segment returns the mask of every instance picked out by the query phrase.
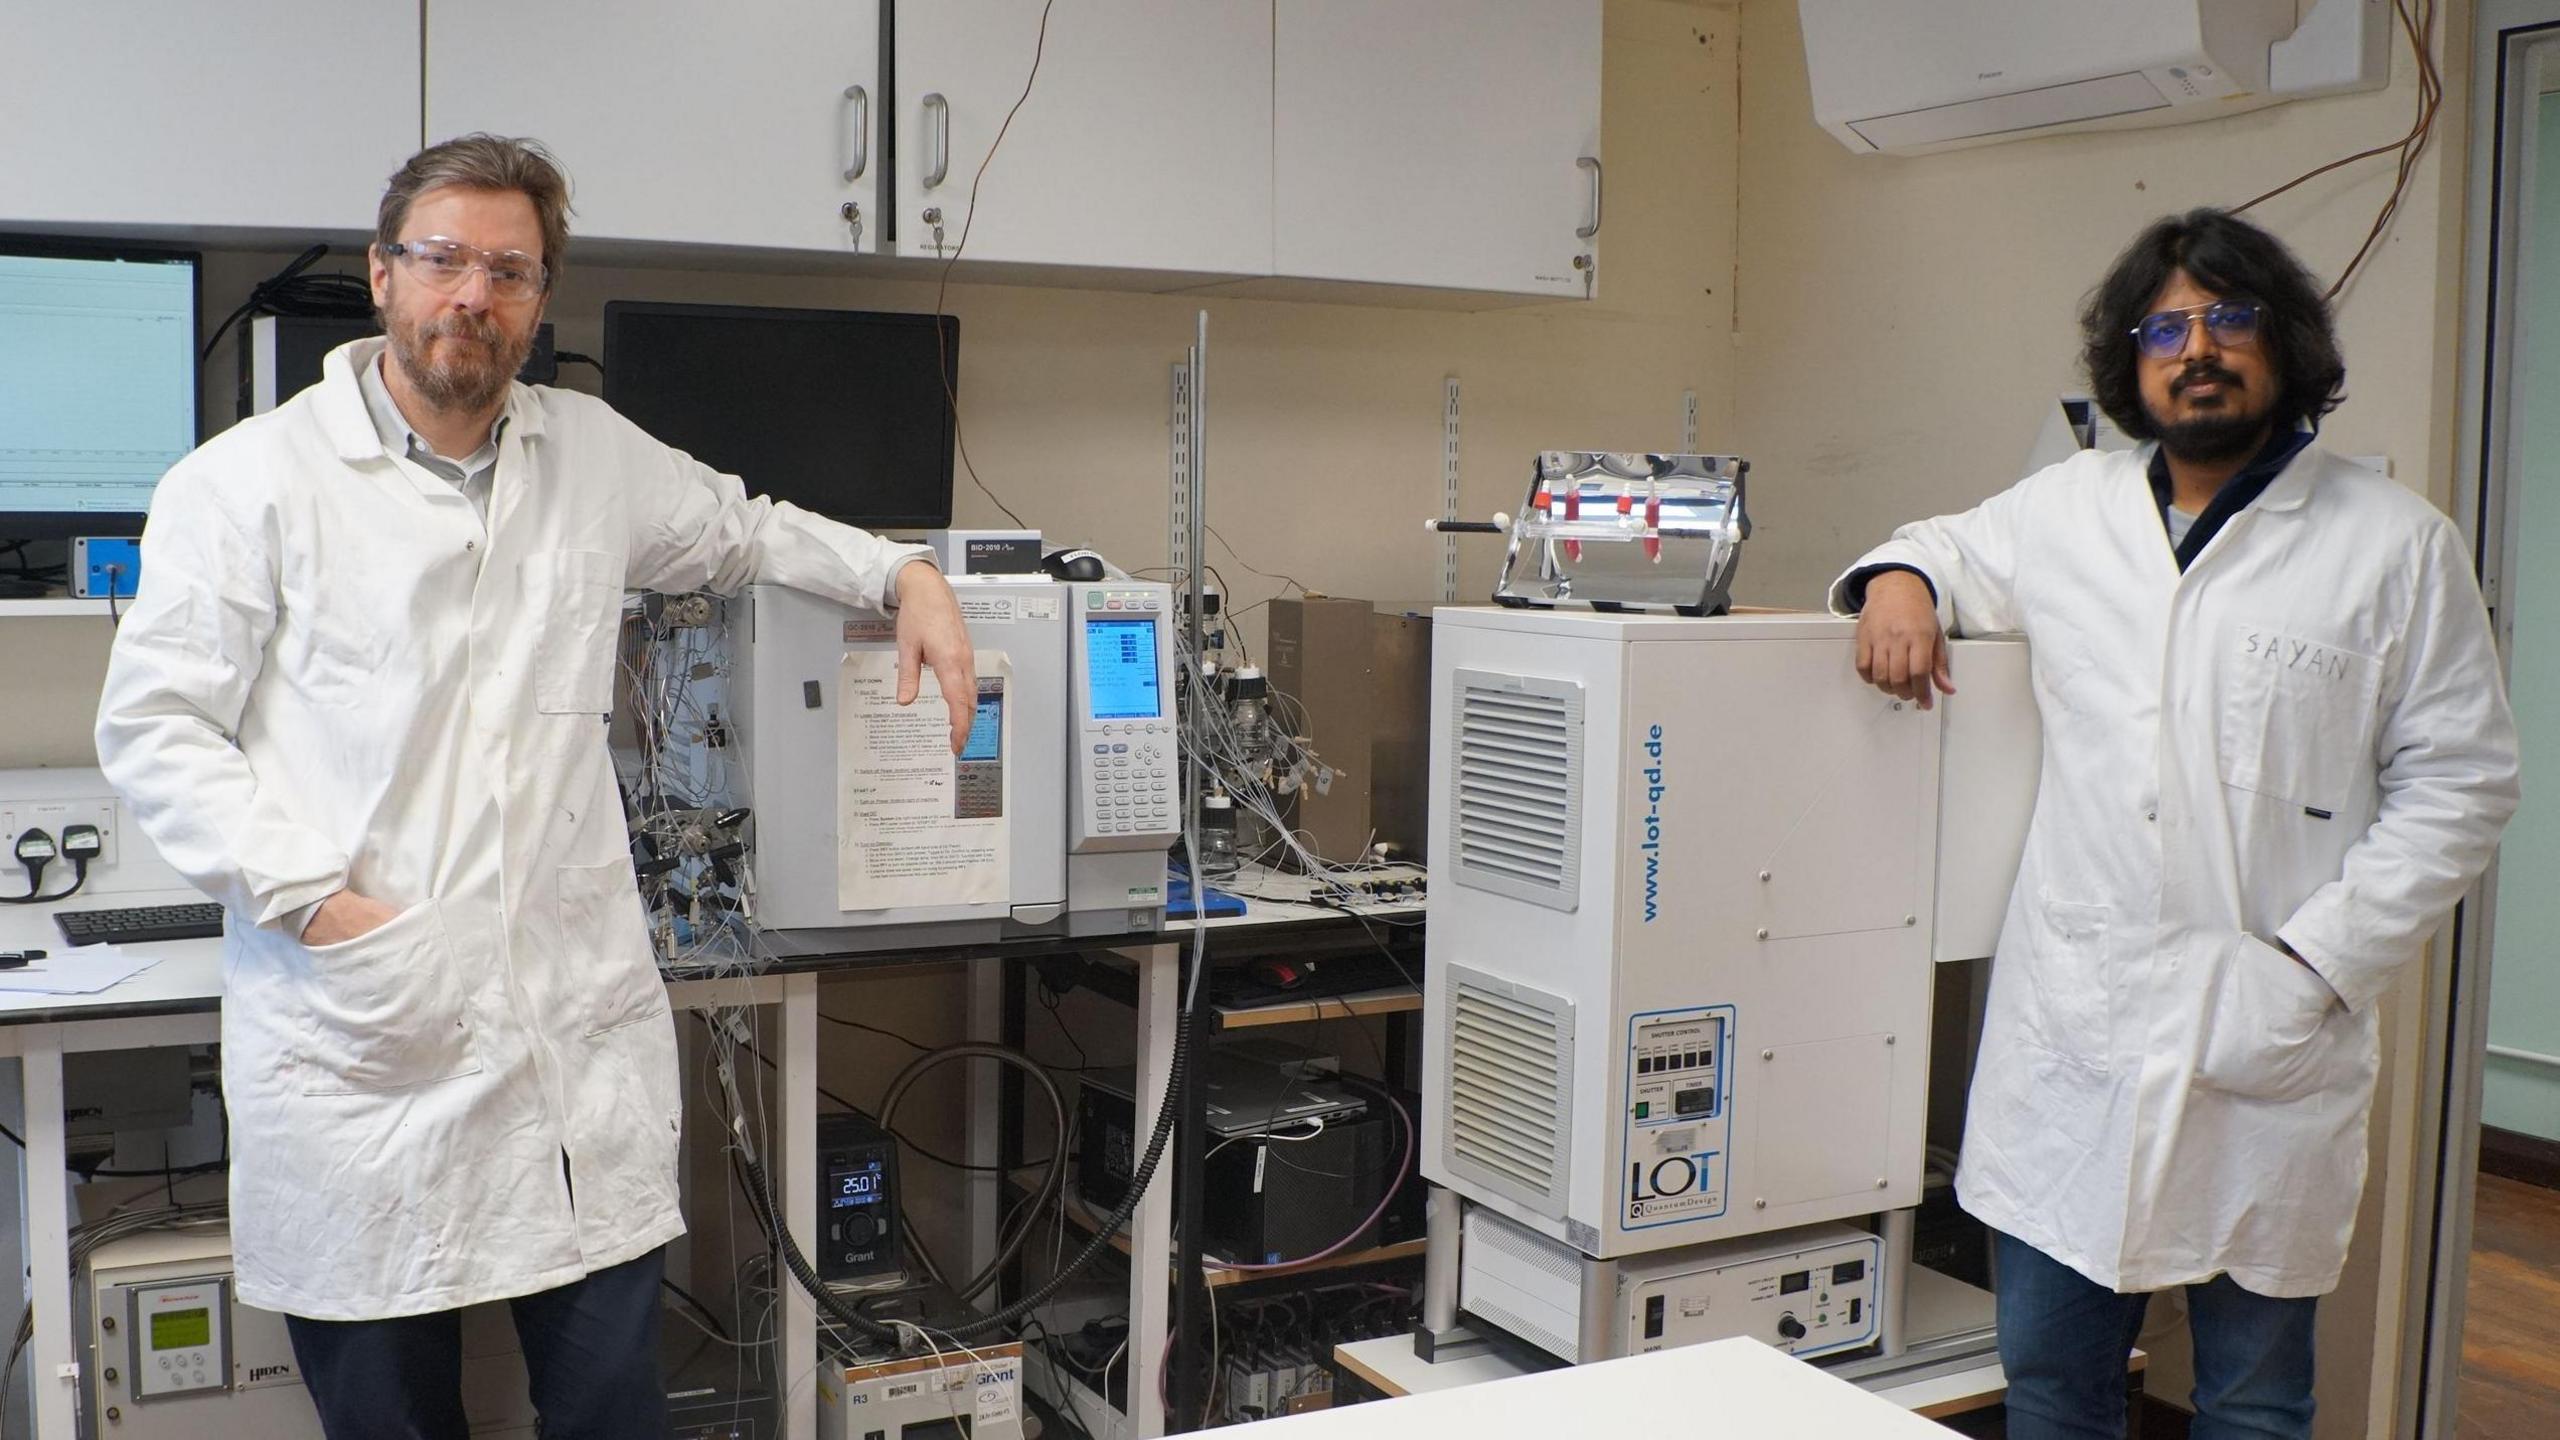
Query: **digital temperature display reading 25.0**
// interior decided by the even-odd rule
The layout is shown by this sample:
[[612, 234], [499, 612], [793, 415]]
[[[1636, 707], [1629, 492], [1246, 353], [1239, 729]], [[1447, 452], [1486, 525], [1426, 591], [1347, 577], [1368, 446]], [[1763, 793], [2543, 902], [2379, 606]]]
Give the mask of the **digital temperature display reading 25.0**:
[[878, 1162], [872, 1162], [855, 1168], [830, 1171], [830, 1208], [840, 1209], [870, 1205], [879, 1202], [884, 1182], [883, 1166]]

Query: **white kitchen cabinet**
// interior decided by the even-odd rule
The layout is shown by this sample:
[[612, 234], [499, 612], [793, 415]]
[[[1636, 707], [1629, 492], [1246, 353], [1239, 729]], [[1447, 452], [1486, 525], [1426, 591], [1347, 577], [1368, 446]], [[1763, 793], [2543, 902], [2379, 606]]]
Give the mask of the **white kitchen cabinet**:
[[1531, 295], [1586, 296], [1604, 200], [1600, 152], [1602, 27], [1599, 0], [1275, 0], [1275, 271], [1279, 276]]
[[[913, 0], [895, 7], [897, 253], [942, 259], [967, 236], [963, 261], [1239, 276], [1269, 275], [1273, 256], [1271, 0], [1061, 0], [1050, 13], [1045, 41], [1038, 39], [1044, 0]], [[978, 174], [1030, 74], [1037, 45], [1037, 77], [980, 181]]]
[[721, 7], [690, 0], [434, 0], [427, 8], [426, 127], [431, 140], [477, 130], [538, 138], [555, 153], [572, 180], [575, 237], [816, 252], [873, 253], [880, 249], [875, 197], [880, 165], [879, 0], [770, 0]]
[[270, 232], [369, 231], [383, 180], [419, 143], [419, 0], [247, 0], [186, 4], [149, 0], [9, 1], [0, 14], [0, 224], [109, 230], [226, 228]]

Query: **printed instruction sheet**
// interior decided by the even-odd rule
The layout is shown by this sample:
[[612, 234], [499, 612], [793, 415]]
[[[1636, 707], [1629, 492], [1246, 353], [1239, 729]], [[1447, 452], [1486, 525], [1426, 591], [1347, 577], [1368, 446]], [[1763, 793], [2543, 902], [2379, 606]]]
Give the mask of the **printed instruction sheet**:
[[1012, 752], [1009, 660], [1001, 651], [977, 653], [976, 708], [966, 746], [958, 758], [950, 751], [948, 706], [932, 670], [923, 671], [916, 700], [903, 708], [896, 703], [898, 656], [888, 649], [846, 653], [839, 668], [839, 903], [846, 911], [998, 903], [1009, 899], [1011, 858], [1008, 764]]

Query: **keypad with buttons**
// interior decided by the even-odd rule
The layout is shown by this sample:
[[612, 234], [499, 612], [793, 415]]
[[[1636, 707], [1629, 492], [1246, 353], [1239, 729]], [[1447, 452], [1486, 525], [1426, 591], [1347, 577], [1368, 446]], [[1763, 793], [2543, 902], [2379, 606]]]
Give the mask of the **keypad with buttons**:
[[[1097, 839], [1177, 834], [1176, 785], [1178, 750], [1170, 684], [1160, 684], [1162, 716], [1084, 720], [1075, 754], [1080, 762], [1081, 835]], [[1161, 586], [1124, 586], [1106, 584], [1084, 588], [1081, 609], [1086, 617], [1115, 619], [1131, 614], [1153, 620], [1172, 611], [1171, 593]], [[1159, 624], [1155, 628], [1159, 656], [1170, 645], [1171, 635]]]
[[1088, 834], [1107, 835], [1171, 834], [1177, 830], [1173, 774], [1176, 749], [1173, 723], [1168, 719], [1093, 722], [1088, 730], [1106, 737], [1092, 744], [1092, 763], [1083, 789]]
[[228, 1284], [217, 1276], [198, 1279], [140, 1284], [125, 1290], [125, 1335], [135, 1348], [128, 1366], [131, 1397], [138, 1402], [197, 1391], [226, 1389], [231, 1385], [228, 1324]]

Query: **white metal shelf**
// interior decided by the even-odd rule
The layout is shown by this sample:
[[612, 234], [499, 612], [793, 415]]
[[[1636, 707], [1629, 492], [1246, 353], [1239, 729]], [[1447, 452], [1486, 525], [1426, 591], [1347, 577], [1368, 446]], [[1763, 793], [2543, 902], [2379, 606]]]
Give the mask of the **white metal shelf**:
[[[108, 603], [104, 598], [84, 599], [65, 597], [50, 597], [35, 599], [0, 599], [0, 619], [19, 618], [74, 618], [83, 617], [108, 618]], [[118, 601], [119, 605], [130, 606], [130, 596]]]

